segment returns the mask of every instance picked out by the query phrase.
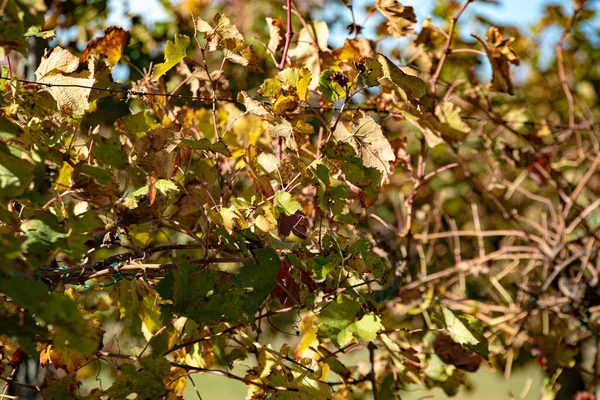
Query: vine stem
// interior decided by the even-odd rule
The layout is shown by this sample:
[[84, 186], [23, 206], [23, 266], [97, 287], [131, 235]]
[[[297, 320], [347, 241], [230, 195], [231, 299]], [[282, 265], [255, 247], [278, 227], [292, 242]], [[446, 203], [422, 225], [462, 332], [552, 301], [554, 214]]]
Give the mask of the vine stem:
[[437, 85], [440, 75], [445, 63], [448, 56], [452, 51], [451, 48], [451, 44], [456, 26], [458, 20], [468, 5], [475, 0], [466, 0], [451, 20], [450, 28], [445, 43], [443, 52], [434, 74], [432, 77], [430, 86], [431, 92], [433, 99], [433, 105], [435, 106], [436, 101], [435, 92], [436, 94]]
[[285, 67], [285, 66], [290, 45], [291, 45], [291, 40], [293, 36], [292, 19], [291, 20], [292, 12], [292, 4], [291, 0], [286, 0], [287, 14], [287, 29], [285, 37], [285, 43], [282, 58], [278, 67], [282, 71]]
[[376, 345], [371, 341], [368, 345], [370, 365], [370, 371], [368, 375], [369, 381], [371, 382], [373, 394], [373, 400], [379, 400], [376, 377], [375, 368], [375, 355]]
[[170, 365], [174, 367], [180, 368], [187, 371], [194, 371], [200, 373], [207, 373], [211, 374], [225, 377], [245, 383], [246, 385], [250, 385], [258, 387], [265, 390], [274, 390], [288, 392], [299, 392], [299, 389], [295, 388], [290, 388], [258, 383], [249, 379], [238, 376], [222, 370], [212, 369], [197, 367], [171, 362]]
[[579, 13], [584, 7], [588, 0], [582, 0], [574, 10], [573, 13], [567, 22], [564, 28], [556, 47], [558, 70], [560, 84], [568, 103], [569, 121], [569, 129], [572, 133], [575, 129], [575, 108], [574, 99], [568, 84], [566, 76], [563, 53], [563, 44], [566, 37], [570, 31]]

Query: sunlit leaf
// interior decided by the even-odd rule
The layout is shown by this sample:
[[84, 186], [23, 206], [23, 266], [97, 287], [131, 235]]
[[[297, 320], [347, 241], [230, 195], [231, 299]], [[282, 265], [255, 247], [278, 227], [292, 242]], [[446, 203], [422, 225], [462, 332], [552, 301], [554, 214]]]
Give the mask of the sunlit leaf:
[[489, 355], [488, 345], [487, 341], [482, 334], [481, 322], [476, 320], [472, 317], [458, 317], [455, 313], [443, 306], [442, 310], [447, 331], [450, 337], [456, 342], [465, 348], [475, 352], [487, 360]]
[[175, 35], [175, 42], [168, 40], [165, 50], [165, 62], [161, 64], [156, 64], [153, 69], [152, 76], [153, 79], [158, 79], [172, 68], [178, 64], [182, 59], [186, 57], [186, 51], [190, 43], [190, 39], [187, 35], [180, 34]]
[[414, 99], [418, 99], [426, 93], [426, 85], [421, 79], [415, 76], [407, 74], [399, 68], [390, 60], [386, 56], [379, 54], [377, 59], [381, 65], [383, 74], [383, 78], [387, 79], [397, 87], [403, 99], [407, 100]]
[[282, 190], [276, 192], [275, 197], [277, 201], [277, 205], [286, 215], [290, 216], [294, 214], [298, 211], [302, 211], [302, 207], [299, 202], [294, 199], [290, 193]]
[[363, 163], [366, 167], [378, 169], [385, 179], [391, 172], [390, 162], [395, 161], [395, 155], [388, 141], [383, 134], [380, 126], [368, 115], [361, 111], [356, 114], [351, 133], [343, 124], [339, 124], [333, 134], [336, 139], [341, 142], [348, 143], [355, 150], [357, 155], [362, 158]]

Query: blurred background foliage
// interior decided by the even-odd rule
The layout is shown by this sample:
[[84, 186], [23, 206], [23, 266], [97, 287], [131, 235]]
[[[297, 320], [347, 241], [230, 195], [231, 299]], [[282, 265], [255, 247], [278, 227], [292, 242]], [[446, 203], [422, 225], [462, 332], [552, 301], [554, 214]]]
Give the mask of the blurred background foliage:
[[[57, 276], [57, 258], [71, 269], [78, 265], [112, 268], [104, 261], [120, 254], [109, 247], [78, 264], [92, 245], [113, 235], [137, 253], [142, 248], [185, 242], [186, 229], [166, 233], [154, 220], [175, 215], [172, 187], [154, 188], [157, 178], [182, 182], [188, 193], [178, 198], [175, 222], [193, 227], [192, 234], [207, 241], [212, 234], [195, 222], [204, 211], [189, 202], [220, 202], [221, 219], [212, 220], [209, 227], [223, 226], [215, 241], [248, 258], [259, 247], [274, 244], [251, 228], [260, 224], [248, 215], [246, 209], [261, 208], [257, 193], [277, 173], [282, 184], [300, 174], [300, 187], [285, 187], [309, 222], [306, 247], [292, 253], [303, 261], [291, 265], [296, 286], [291, 286], [302, 295], [271, 292], [270, 301], [286, 306], [287, 300], [304, 312], [284, 316], [279, 323], [264, 324], [265, 336], [257, 340], [279, 350], [284, 343], [300, 350], [311, 333], [305, 310], [317, 310], [323, 295], [341, 287], [323, 259], [308, 264], [313, 274], [310, 280], [299, 272], [310, 250], [328, 257], [339, 248], [361, 262], [352, 267], [356, 277], [374, 277], [373, 289], [355, 291], [362, 314], [373, 312], [395, 343], [403, 343], [401, 363], [390, 350], [371, 360], [365, 348], [344, 360], [364, 381], [354, 392], [335, 389], [339, 398], [369, 398], [369, 367], [379, 378], [379, 398], [422, 398], [424, 388], [436, 387], [437, 395], [458, 394], [468, 399], [467, 389], [475, 390], [472, 398], [502, 391], [501, 398], [585, 398], [598, 392], [600, 292], [600, 19], [598, 1], [545, 2], [528, 27], [521, 24], [519, 4], [480, 0], [468, 5], [447, 45], [452, 19], [465, 3], [451, 0], [415, 2], [416, 24], [394, 38], [387, 17], [368, 1], [295, 1], [289, 66], [309, 69], [314, 80], [328, 67], [353, 79], [361, 74], [355, 62], [376, 50], [427, 85], [427, 95], [403, 97], [388, 87], [365, 87], [347, 103], [327, 98], [323, 88], [311, 83], [308, 103], [317, 117], [306, 117], [308, 139], [296, 144], [308, 152], [288, 155], [284, 166], [267, 131], [271, 125], [225, 101], [212, 108], [211, 97], [236, 100], [241, 91], [255, 98], [266, 79], [279, 74], [280, 44], [273, 59], [268, 50], [272, 34], [265, 18], [281, 19], [284, 29], [287, 14], [282, 0], [149, 2], [4, 0], [0, 22], [1, 73], [34, 80], [45, 50], [59, 45], [78, 55], [111, 24], [130, 31], [130, 40], [112, 74], [119, 88], [203, 97], [189, 102], [186, 98], [107, 96], [96, 100], [85, 115], [52, 120], [56, 105], [46, 92], [21, 91], [3, 84], [2, 155], [10, 173], [27, 182], [27, 189], [2, 180], [2, 273], [11, 277], [0, 284], [3, 337], [18, 337], [18, 345], [3, 341], [4, 366], [1, 370], [8, 377], [15, 347], [51, 358], [52, 350], [38, 350], [40, 339], [51, 339], [35, 318], [52, 327], [54, 346], [68, 345], [83, 353], [93, 353], [99, 337], [111, 343], [107, 353], [172, 347], [176, 336], [166, 315], [197, 318], [176, 334], [189, 338], [213, 332], [202, 324], [206, 316], [180, 305], [169, 284], [155, 284], [165, 271], [145, 279], [122, 280], [116, 274], [84, 294], [77, 291], [74, 276]], [[321, 150], [328, 122], [333, 119], [350, 128], [352, 116], [339, 108], [371, 110], [393, 150], [394, 172], [382, 178], [383, 185], [333, 184], [333, 175], [342, 171], [349, 158], [333, 158], [326, 165], [332, 174], [332, 183], [339, 192], [307, 172]], [[122, 118], [143, 114], [145, 133], [155, 124], [179, 123], [203, 141], [187, 152], [199, 151], [207, 157], [190, 161], [190, 177], [159, 176], [164, 154], [143, 160], [153, 166], [140, 168], [129, 166], [132, 154], [142, 155], [147, 148], [160, 152], [159, 139], [144, 142]], [[439, 306], [476, 317], [489, 344], [490, 363], [497, 373], [479, 372], [465, 379], [473, 365], [440, 359]], [[201, 50], [207, 44], [194, 17], [211, 22], [217, 12], [224, 12], [252, 46], [259, 62], [253, 71], [236, 63], [222, 63], [222, 53]], [[231, 370], [251, 380], [250, 367], [264, 366], [230, 350], [241, 339], [235, 335], [182, 349], [179, 358], [197, 367], [241, 365]], [[108, 356], [80, 370], [88, 359], [75, 361], [77, 374], [58, 375], [60, 387], [45, 382], [46, 397], [84, 381], [86, 392], [98, 386], [97, 377], [125, 385], [122, 373], [116, 378]], [[179, 34], [198, 39], [186, 54], [221, 73], [201, 76], [200, 63], [181, 62], [165, 78], [148, 80], [155, 65], [165, 62], [165, 46]], [[77, 165], [65, 168], [72, 147], [86, 147], [80, 138], [94, 134], [96, 167], [82, 172], [86, 161], [78, 154]], [[178, 282], [194, 276], [193, 257], [169, 252], [152, 261], [188, 265], [169, 276]], [[201, 278], [225, 285], [237, 296], [237, 284], [225, 265]], [[213, 395], [201, 388], [222, 384], [224, 378], [203, 374], [195, 383], [204, 398], [225, 396], [220, 387]], [[252, 159], [252, 146], [279, 157], [279, 165], [265, 174], [265, 165]], [[22, 369], [15, 379], [37, 386], [53, 373]], [[138, 386], [163, 377], [161, 369], [169, 369], [154, 359], [145, 368], [156, 374], [145, 376]], [[157, 290], [172, 308], [159, 307], [163, 315], [152, 313]], [[131, 153], [123, 152], [114, 132], [128, 133]], [[247, 389], [243, 382], [235, 382], [231, 398], [240, 398]], [[94, 212], [75, 212], [76, 201], [94, 204]], [[414, 348], [420, 355], [420, 370], [408, 368]], [[136, 203], [128, 211], [117, 210], [116, 201]], [[125, 219], [133, 232], [112, 232]], [[284, 119], [296, 123], [304, 118], [283, 111]], [[40, 280], [54, 290], [52, 296], [41, 286], [27, 283]], [[102, 320], [102, 329], [89, 323], [89, 315]], [[190, 382], [185, 389], [185, 399], [196, 395]], [[299, 86], [284, 89], [301, 100]], [[227, 312], [233, 315], [246, 302], [236, 303]], [[311, 31], [317, 44], [303, 46]], [[292, 248], [277, 242], [280, 256]], [[222, 186], [221, 176], [231, 176], [231, 186]], [[343, 367], [327, 366], [343, 378]], [[206, 147], [222, 141], [226, 150]], [[360, 169], [363, 179], [376, 168]], [[277, 211], [292, 218], [296, 209]], [[197, 249], [198, 260], [210, 256]], [[377, 302], [366, 296], [384, 294]], [[65, 191], [79, 190], [79, 199]], [[36, 396], [23, 387], [21, 395]], [[162, 325], [172, 336], [161, 336]]]

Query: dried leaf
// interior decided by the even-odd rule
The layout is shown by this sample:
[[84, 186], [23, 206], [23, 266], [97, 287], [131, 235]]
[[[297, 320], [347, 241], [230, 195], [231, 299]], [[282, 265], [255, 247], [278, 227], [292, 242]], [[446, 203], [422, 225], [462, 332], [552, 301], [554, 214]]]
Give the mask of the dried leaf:
[[512, 83], [510, 76], [510, 69], [509, 64], [520, 65], [520, 59], [510, 47], [515, 41], [515, 37], [505, 39], [496, 27], [491, 27], [486, 34], [487, 38], [487, 43], [483, 41], [480, 37], [474, 36], [482, 45], [485, 50], [492, 67], [492, 74], [491, 88], [497, 91], [512, 94], [514, 95]]
[[88, 42], [87, 45], [80, 58], [81, 62], [86, 62], [92, 54], [100, 54], [104, 55], [108, 58], [111, 69], [112, 70], [116, 64], [121, 58], [124, 48], [128, 45], [130, 38], [129, 32], [117, 27], [113, 26], [106, 29], [103, 36]]
[[413, 7], [401, 5], [397, 0], [376, 0], [376, 7], [386, 18], [388, 20], [387, 25], [388, 32], [397, 38], [413, 33], [413, 27], [416, 22], [416, 16], [414, 12]]
[[272, 54], [276, 54], [280, 50], [283, 48], [284, 41], [283, 32], [284, 31], [283, 24], [281, 18], [275, 19], [268, 17], [267, 16], [266, 21], [269, 27], [270, 38], [267, 47], [268, 51], [272, 52]]
[[267, 120], [272, 120], [274, 117], [272, 112], [266, 108], [262, 102], [252, 99], [246, 91], [240, 91], [237, 98], [238, 102], [243, 103], [246, 108], [247, 112], [260, 118]]
[[333, 134], [338, 141], [350, 144], [357, 154], [357, 156], [362, 158], [364, 166], [376, 169], [380, 171], [384, 180], [391, 172], [391, 168], [390, 163], [396, 160], [395, 155], [386, 137], [384, 136], [380, 126], [368, 115], [362, 111], [358, 111], [355, 117], [355, 121], [351, 133], [343, 124], [339, 124]]

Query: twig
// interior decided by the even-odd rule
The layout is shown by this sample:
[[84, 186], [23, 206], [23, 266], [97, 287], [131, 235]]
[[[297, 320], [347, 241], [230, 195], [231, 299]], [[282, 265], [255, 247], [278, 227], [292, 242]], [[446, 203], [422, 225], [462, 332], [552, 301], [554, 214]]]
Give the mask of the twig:
[[466, 0], [461, 7], [453, 17], [451, 21], [450, 27], [444, 47], [442, 55], [438, 64], [435, 72], [431, 79], [430, 87], [433, 100], [433, 104], [435, 105], [436, 97], [435, 95], [437, 87], [437, 83], [444, 65], [448, 56], [452, 52], [451, 48], [451, 44], [453, 37], [457, 21], [468, 5], [470, 3], [475, 0]]
[[370, 365], [370, 371], [368, 375], [368, 379], [370, 380], [372, 386], [373, 396], [373, 400], [379, 400], [378, 390], [377, 385], [375, 369], [375, 355], [376, 345], [371, 341], [368, 345]]
[[575, 118], [574, 99], [570, 90], [566, 77], [563, 54], [563, 44], [566, 37], [570, 31], [574, 22], [575, 22], [577, 16], [587, 2], [587, 0], [584, 0], [579, 2], [578, 6], [574, 9], [573, 13], [567, 22], [560, 38], [556, 46], [558, 68], [558, 72], [561, 86], [568, 102], [569, 118], [569, 128], [574, 131], [575, 128]]
[[197, 367], [171, 362], [170, 364], [171, 366], [183, 369], [187, 371], [195, 371], [199, 373], [207, 373], [211, 374], [225, 377], [245, 383], [247, 385], [256, 386], [265, 390], [287, 391], [292, 392], [297, 392], [300, 390], [296, 388], [289, 388], [285, 387], [277, 386], [255, 382], [249, 379], [238, 376], [225, 371], [220, 370]]
[[285, 66], [289, 49], [293, 35], [292, 21], [291, 17], [292, 13], [292, 4], [291, 0], [286, 0], [286, 4], [287, 8], [286, 12], [287, 14], [287, 29], [285, 37], [285, 42], [283, 51], [282, 58], [278, 67], [282, 71], [285, 67]]

